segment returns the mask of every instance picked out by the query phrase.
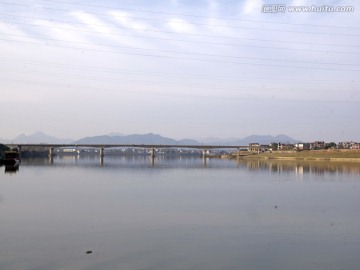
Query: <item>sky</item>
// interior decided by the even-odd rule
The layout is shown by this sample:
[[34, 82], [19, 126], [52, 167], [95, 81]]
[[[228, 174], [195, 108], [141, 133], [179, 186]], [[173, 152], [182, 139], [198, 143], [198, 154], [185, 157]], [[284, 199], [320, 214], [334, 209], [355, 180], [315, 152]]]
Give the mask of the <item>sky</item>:
[[[36, 0], [18, 1], [0, 0], [0, 113], [0, 138], [11, 139], [22, 133], [29, 134], [40, 131], [56, 137], [78, 139], [83, 137], [113, 133], [132, 134], [155, 133], [176, 139], [217, 137], [222, 138], [242, 138], [249, 135], [272, 135], [285, 134], [302, 141], [360, 141], [360, 2], [351, 0], [343, 1], [200, 0], [118, 1], [64, 0]], [[315, 11], [290, 12], [290, 7], [325, 7], [336, 8], [352, 7], [352, 11], [335, 12]], [[285, 12], [268, 12], [271, 4], [283, 6]]]

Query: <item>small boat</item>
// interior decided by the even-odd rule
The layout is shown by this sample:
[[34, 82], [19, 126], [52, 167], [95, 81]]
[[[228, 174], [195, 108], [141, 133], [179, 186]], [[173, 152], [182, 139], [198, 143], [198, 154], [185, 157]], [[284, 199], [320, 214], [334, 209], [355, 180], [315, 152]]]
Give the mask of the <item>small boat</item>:
[[1, 163], [7, 165], [16, 165], [20, 163], [20, 156], [18, 151], [5, 151], [4, 154], [4, 158], [1, 159]]

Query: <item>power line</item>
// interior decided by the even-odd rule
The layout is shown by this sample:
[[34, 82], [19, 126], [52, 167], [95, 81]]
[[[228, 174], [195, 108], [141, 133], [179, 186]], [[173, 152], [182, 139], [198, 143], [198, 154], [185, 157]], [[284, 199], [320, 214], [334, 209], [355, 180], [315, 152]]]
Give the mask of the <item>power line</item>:
[[85, 70], [99, 71], [106, 72], [120, 72], [130, 74], [135, 74], [144, 73], [148, 75], [151, 74], [151, 76], [158, 75], [162, 77], [167, 76], [186, 77], [201, 79], [211, 79], [245, 81], [251, 80], [252, 81], [270, 83], [268, 82], [285, 83], [289, 83], [298, 85], [300, 83], [304, 83], [304, 82], [313, 84], [318, 82], [323, 83], [332, 83], [330, 84], [338, 83], [343, 85], [346, 84], [353, 84], [360, 83], [357, 81], [336, 81], [327, 79], [323, 80], [317, 79], [305, 80], [296, 81], [293, 79], [287, 81], [285, 78], [277, 79], [273, 77], [269, 78], [262, 77], [240, 78], [237, 76], [225, 76], [213, 75], [193, 74], [168, 72], [164, 72], [149, 70], [151, 71], [145, 70], [131, 70], [120, 68], [109, 68], [96, 66], [96, 67], [82, 65], [66, 64], [57, 63], [44, 61], [38, 61], [22, 59], [2, 57], [0, 56], [1, 61], [19, 63], [28, 63], [34, 65], [47, 66], [54, 67], [58, 68], [59, 67], [66, 69]]
[[112, 9], [125, 10], [130, 11], [147, 13], [154, 14], [177, 15], [189, 17], [204, 18], [209, 19], [216, 19], [234, 21], [246, 22], [265, 23], [271, 24], [290, 25], [302, 26], [315, 27], [338, 28], [343, 28], [360, 29], [360, 27], [347, 26], [329, 25], [307, 24], [294, 23], [284, 22], [277, 22], [258, 20], [247, 20], [236, 18], [214, 17], [210, 16], [206, 16], [195, 14], [190, 14], [176, 13], [164, 11], [151, 11], [139, 9], [135, 9], [120, 7], [113, 7], [94, 4], [81, 4], [70, 2], [61, 1], [55, 0], [46, 0], [46, 2], [52, 2], [73, 5], [87, 6], [91, 7]]
[[[254, 63], [244, 63], [232, 61], [218, 60], [191, 58], [177, 57], [173, 56], [159, 55], [140, 53], [136, 53], [124, 52], [94, 49], [77, 47], [61, 45], [47, 44], [46, 46], [74, 49], [81, 50], [94, 51], [98, 52], [111, 53], [126, 55], [143, 56], [150, 57], [163, 58], [180, 60], [191, 61], [198, 61], [218, 63], [225, 63], [245, 65], [252, 65], [259, 66], [284, 68], [307, 69], [323, 70], [340, 71], [350, 71], [359, 72], [360, 70], [344, 69], [322, 68], [302, 66], [295, 66], [275, 65], [259, 63], [260, 64]], [[44, 45], [40, 43], [26, 41], [12, 40], [4, 39], [0, 38], [0, 40], [8, 42], [24, 43], [28, 44], [37, 45]]]
[[[288, 62], [291, 63], [305, 63], [309, 64], [330, 65], [353, 66], [360, 66], [359, 64], [352, 64], [329, 62], [313, 62], [309, 61], [289, 60], [284, 59], [266, 58], [262, 58], [242, 56], [221, 55], [217, 54], [208, 54], [193, 52], [186, 52], [158, 49], [154, 49], [134, 47], [118, 45], [100, 44], [93, 44], [86, 42], [80, 42], [64, 40], [59, 40], [48, 38], [44, 38], [36, 37], [37, 40], [46, 40], [58, 42], [62, 42], [78, 44], [85, 45], [91, 45], [108, 47], [117, 48], [121, 48], [139, 50], [166, 53], [182, 54], [189, 55], [203, 56], [218, 57], [236, 59], [244, 59], [268, 61]], [[28, 38], [27, 36], [8, 34], [2, 34], [2, 35], [19, 37]]]
[[22, 23], [18, 22], [4, 21], [9, 23], [23, 25], [31, 26], [43, 28], [49, 28], [65, 30], [88, 33], [107, 35], [126, 37], [144, 38], [149, 39], [153, 39], [170, 41], [183, 42], [202, 44], [206, 44], [226, 46], [231, 46], [248, 47], [252, 48], [273, 49], [285, 50], [302, 51], [307, 51], [311, 52], [324, 53], [328, 54], [328, 53], [351, 54], [360, 54], [360, 53], [355, 52], [333, 51], [323, 50], [305, 49], [301, 49], [281, 47], [273, 47], [265, 46], [249, 45], [229, 43], [210, 42], [206, 41], [198, 41], [178, 39], [167, 38], [157, 37], [153, 37], [137, 35], [130, 35], [111, 33], [106, 33], [102, 32], [70, 28], [58, 27], [50, 26], [52, 27], [47, 26]]
[[[212, 90], [222, 90], [225, 88], [223, 86], [219, 87], [212, 85], [197, 84], [187, 83], [181, 82], [183, 83], [161, 82], [162, 83], [151, 81], [144, 81], [124, 79], [111, 78], [107, 77], [102, 77], [83, 75], [62, 74], [44, 71], [35, 71], [29, 70], [22, 68], [11, 68], [7, 67], [5, 68], [0, 68], [1, 69], [6, 71], [10, 70], [17, 71], [21, 71], [21, 74], [25, 73], [32, 74], [40, 74], [50, 76], [67, 78], [80, 79], [92, 80], [97, 81], [116, 82], [136, 84], [144, 85], [161, 86], [168, 85], [177, 87], [186, 88], [192, 88]], [[231, 88], [227, 87], [226, 90], [231, 90], [235, 91], [242, 90], [248, 90], [251, 92], [267, 92], [270, 90], [277, 90], [270, 93], [295, 93], [293, 92], [303, 93], [303, 89], [298, 89], [290, 88], [282, 89], [270, 87], [261, 86], [261, 88], [256, 87], [246, 86], [245, 88], [241, 87]], [[328, 93], [326, 94], [335, 93], [349, 93], [352, 91], [343, 89], [339, 90], [326, 90], [321, 90], [311, 91], [311, 93]]]
[[356, 47], [356, 48], [360, 47], [359, 45], [332, 44], [326, 43], [299, 42], [295, 41], [281, 41], [277, 40], [259, 39], [252, 38], [236, 37], [225, 36], [213, 35], [203, 34], [187, 33], [183, 33], [168, 31], [157, 30], [145, 29], [136, 29], [129, 27], [119, 26], [115, 26], [100, 24], [87, 24], [79, 22], [74, 22], [62, 20], [46, 19], [28, 16], [17, 15], [13, 14], [8, 14], [0, 13], [1, 16], [6, 16], [22, 18], [38, 20], [46, 21], [52, 23], [56, 22], [65, 23], [69, 23], [79, 25], [86, 25], [97, 26], [114, 29], [120, 29], [118, 28], [133, 30], [139, 30], [147, 32], [162, 33], [180, 35], [197, 36], [201, 37], [220, 38], [238, 40], [248, 40], [252, 41], [271, 42], [277, 43], [296, 44], [312, 45], [321, 46], [347, 47]]
[[[189, 24], [205, 26], [210, 26], [226, 28], [241, 29], [257, 30], [264, 31], [287, 32], [292, 33], [311, 34], [324, 35], [329, 35], [350, 36], [360, 36], [360, 34], [356, 34], [334, 33], [312, 32], [307, 31], [285, 30], [278, 29], [260, 28], [253, 27], [237, 26], [227, 26], [221, 25], [209, 24], [190, 22], [172, 21], [173, 23], [184, 24], [184, 23]], [[0, 3], [9, 5], [22, 6], [51, 10], [58, 11], [63, 11], [68, 12], [68, 10], [64, 9], [55, 8], [43, 7], [38, 6], [13, 3], [0, 2]], [[169, 21], [151, 18], [137, 17], [126, 17], [128, 18], [145, 20], [156, 21], [164, 21], [168, 22]], [[108, 14], [100, 13], [89, 12], [86, 14], [90, 14], [104, 16], [108, 16]]]
[[[207, 98], [219, 100], [219, 99], [223, 99], [231, 101], [237, 100], [241, 100], [248, 101], [250, 100], [258, 102], [269, 100], [273, 101], [273, 98], [264, 98], [264, 95], [260, 99], [258, 96], [250, 98], [248, 94], [244, 97], [236, 96], [225, 96], [213, 95], [211, 96], [207, 95], [193, 94], [189, 94], [174, 92], [149, 91], [139, 90], [133, 90], [129, 91], [127, 86], [127, 88], [121, 89], [128, 93], [140, 95], [148, 95], [152, 97], [157, 96], [173, 97], [194, 98], [202, 99]], [[0, 80], [10, 82], [10, 83], [21, 84], [28, 86], [31, 84], [35, 85], [48, 86], [56, 86], [64, 88], [69, 88], [68, 84], [51, 83], [37, 82], [26, 80], [12, 80], [7, 77], [3, 77], [0, 74]], [[76, 86], [72, 85], [71, 88], [76, 88], [76, 90], [82, 89], [82, 90], [95, 92], [98, 93], [100, 92], [105, 93], [114, 91], [115, 89], [106, 88], [102, 87], [101, 88], [90, 86]], [[342, 101], [338, 99], [335, 101], [317, 100], [316, 103], [351, 103], [356, 104], [359, 102], [355, 100]], [[282, 98], [284, 97], [277, 97], [282, 100], [293, 101], [297, 102], [302, 101], [314, 101], [313, 99], [305, 100]], [[116, 94], [125, 94], [122, 92], [116, 91]], [[307, 93], [308, 94], [316, 94], [315, 92]], [[118, 85], [116, 90], [119, 90]], [[338, 92], [341, 93], [341, 91]], [[273, 92], [270, 93], [273, 94]]]

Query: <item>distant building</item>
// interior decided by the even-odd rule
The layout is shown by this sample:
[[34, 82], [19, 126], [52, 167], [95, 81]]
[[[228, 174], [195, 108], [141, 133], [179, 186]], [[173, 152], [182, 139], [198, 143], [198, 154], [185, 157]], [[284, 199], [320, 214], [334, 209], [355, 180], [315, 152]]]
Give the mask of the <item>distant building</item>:
[[318, 150], [325, 149], [325, 142], [323, 141], [316, 141], [312, 143], [310, 143], [310, 149], [313, 150]]
[[258, 143], [249, 143], [248, 151], [259, 151], [260, 148], [260, 144]]
[[294, 144], [286, 144], [278, 143], [278, 150], [293, 150], [294, 148]]
[[248, 149], [248, 151], [259, 152], [265, 152], [271, 150], [271, 145], [261, 145], [258, 143], [250, 143]]
[[360, 149], [360, 143], [355, 143], [355, 142], [350, 146], [351, 148], [349, 149]]
[[354, 142], [350, 141], [352, 142], [339, 142], [338, 145], [338, 149], [360, 149], [360, 143]]
[[325, 145], [325, 149], [336, 149], [337, 148], [337, 144], [333, 142], [329, 142], [331, 143], [326, 143]]
[[295, 149], [300, 151], [305, 150], [310, 150], [310, 143], [296, 143], [294, 146]]

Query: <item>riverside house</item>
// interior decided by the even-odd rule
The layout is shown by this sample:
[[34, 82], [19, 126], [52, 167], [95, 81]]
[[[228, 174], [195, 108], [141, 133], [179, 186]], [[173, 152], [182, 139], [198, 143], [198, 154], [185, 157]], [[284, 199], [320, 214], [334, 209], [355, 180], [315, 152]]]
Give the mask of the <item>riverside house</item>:
[[338, 149], [360, 149], [360, 143], [356, 142], [352, 142], [353, 141], [349, 142], [339, 142], [338, 147]]

